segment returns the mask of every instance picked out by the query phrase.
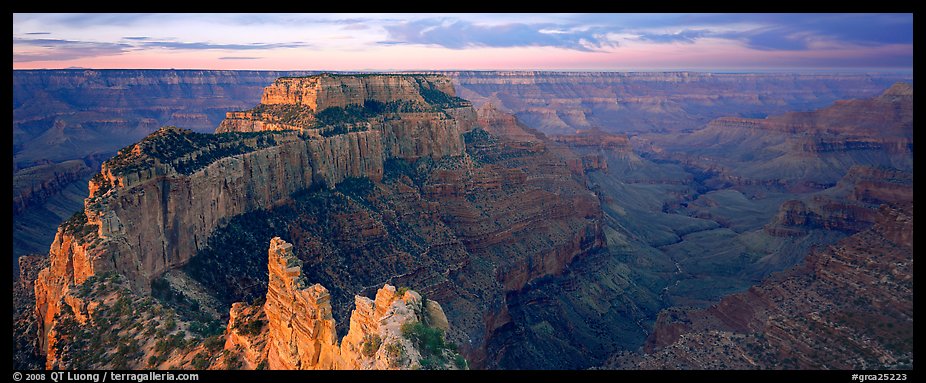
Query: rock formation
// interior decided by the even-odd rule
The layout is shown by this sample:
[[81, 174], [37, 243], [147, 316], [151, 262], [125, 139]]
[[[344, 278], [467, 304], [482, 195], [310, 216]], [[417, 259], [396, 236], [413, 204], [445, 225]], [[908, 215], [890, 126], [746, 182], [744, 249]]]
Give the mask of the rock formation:
[[802, 200], [790, 200], [782, 204], [775, 219], [764, 228], [768, 233], [778, 236], [788, 236], [803, 235], [809, 230], [816, 229], [839, 230], [850, 234], [866, 229], [875, 222], [878, 214], [877, 206], [886, 202], [913, 201], [913, 181], [911, 173], [898, 170], [857, 165], [852, 167], [846, 175], [833, 187], [806, 197]]
[[[484, 363], [485, 344], [495, 329], [506, 324], [505, 293], [524, 288], [532, 279], [562, 272], [570, 261], [602, 245], [596, 196], [583, 187], [583, 171], [569, 166], [577, 159], [566, 151], [551, 147], [543, 136], [518, 128], [525, 142], [477, 129], [476, 111], [449, 92], [449, 82], [433, 76], [384, 76], [383, 81], [398, 83], [396, 91], [380, 89], [378, 76], [323, 76], [313, 81], [284, 79], [267, 90], [267, 102], [289, 101], [328, 107], [322, 110], [301, 109], [288, 117], [305, 124], [294, 130], [232, 131], [241, 124], [231, 119], [219, 129], [226, 133], [206, 135], [175, 128], [163, 128], [104, 163], [101, 173], [91, 180], [85, 208], [60, 228], [50, 253], [50, 266], [41, 272], [35, 285], [37, 314], [42, 335], [55, 328], [55, 316], [66, 306], [72, 309], [67, 293], [94, 275], [110, 271], [121, 274], [136, 293], [146, 295], [152, 282], [167, 271], [179, 268], [205, 249], [213, 232], [242, 214], [279, 208], [293, 202], [293, 195], [311, 190], [326, 190], [365, 179], [376, 184], [374, 196], [331, 217], [340, 235], [295, 243], [300, 246], [363, 246], [347, 251], [361, 264], [382, 264], [359, 280], [395, 280], [422, 287], [445, 303], [447, 319], [434, 319], [437, 326], [460, 322], [448, 330], [450, 339], [467, 341], [461, 349], [477, 363]], [[334, 368], [348, 366], [322, 357], [328, 338], [314, 350], [288, 351], [279, 342], [268, 362], [281, 367], [309, 366], [318, 363]], [[365, 286], [340, 280], [329, 286], [338, 296], [359, 294]], [[388, 184], [382, 184], [387, 162], [392, 169], [421, 163], [421, 170], [391, 175]], [[255, 110], [280, 118], [285, 108], [304, 104], [263, 104]], [[376, 255], [370, 250], [392, 242], [400, 245], [393, 254]], [[425, 301], [417, 305], [402, 297], [403, 306], [443, 313]], [[318, 263], [327, 282], [338, 262]], [[316, 290], [303, 300], [317, 304], [324, 300], [324, 290]], [[340, 345], [342, 354], [357, 348], [353, 335]], [[230, 314], [236, 318], [248, 317], [247, 310], [238, 305]], [[433, 242], [426, 247], [408, 248], [408, 240]], [[244, 335], [236, 337], [244, 349], [255, 347]], [[297, 90], [297, 85], [318, 84], [320, 91]], [[339, 302], [329, 311], [342, 312], [348, 306]], [[322, 91], [327, 88], [359, 88], [342, 92]], [[41, 346], [54, 359], [51, 344]], [[305, 226], [289, 230], [290, 234], [304, 232]], [[328, 331], [319, 327], [304, 334]], [[244, 354], [247, 361], [259, 353]]]
[[[33, 283], [39, 337], [47, 366], [66, 368], [459, 368], [453, 353], [432, 350], [422, 341], [441, 329], [475, 368], [586, 368], [618, 349], [643, 344], [656, 312], [671, 304], [705, 302], [754, 283], [782, 264], [792, 265], [804, 256], [796, 251], [813, 241], [866, 233], [882, 221], [871, 206], [911, 196], [903, 176], [881, 168], [855, 168], [836, 188], [784, 204], [780, 221], [761, 229], [785, 198], [776, 192], [828, 189], [845, 174], [814, 181], [814, 169], [777, 178], [754, 179], [707, 153], [688, 153], [680, 164], [640, 157], [629, 148], [653, 137], [605, 132], [645, 128], [607, 125], [605, 119], [665, 115], [667, 129], [689, 129], [702, 120], [686, 117], [685, 102], [743, 113], [742, 104], [765, 110], [770, 102], [746, 93], [727, 96], [692, 92], [688, 102], [672, 95], [675, 86], [704, 91], [726, 81], [764, 81], [761, 77], [682, 74], [600, 74], [584, 87], [569, 83], [582, 75], [497, 74], [505, 81], [480, 88], [475, 74], [459, 92], [487, 102], [478, 112], [456, 95], [447, 78], [434, 75], [327, 75], [281, 78], [265, 89], [260, 106], [228, 114], [214, 136], [168, 127], [123, 150], [92, 179], [83, 211], [60, 227], [47, 266]], [[780, 149], [847, 168], [874, 152], [887, 154], [884, 164], [903, 165], [913, 141], [858, 136], [873, 126], [833, 126], [812, 121], [816, 113], [790, 118], [796, 128], [766, 129], [749, 119], [731, 119], [730, 132], [752, 130], [786, 135], [813, 122], [813, 138], [776, 140]], [[225, 306], [190, 309], [170, 333], [157, 304], [124, 315], [155, 334], [146, 338], [133, 335], [133, 322], [106, 327], [123, 305], [144, 306], [166, 274], [203, 284], [200, 294]], [[815, 94], [782, 88], [768, 96], [781, 107], [819, 103], [844, 89]], [[505, 110], [564, 123], [553, 131], [574, 133], [551, 138], [523, 124]], [[913, 92], [899, 85], [871, 104], [896, 106], [898, 122], [908, 118], [903, 105]], [[81, 339], [95, 330], [125, 346], [94, 354]], [[825, 76], [808, 80], [828, 84], [847, 80], [855, 91], [868, 94], [880, 80], [865, 76], [836, 80]], [[692, 330], [663, 324], [654, 343], [671, 344]], [[229, 316], [224, 335], [191, 334], [212, 319], [221, 323]], [[739, 329], [757, 327], [739, 310], [722, 310]], [[899, 242], [912, 236], [912, 224], [885, 234]], [[293, 244], [273, 240], [269, 263], [258, 257], [274, 235]], [[526, 102], [500, 91], [492, 86], [518, 87]], [[749, 150], [730, 151], [745, 161], [764, 163]], [[705, 243], [726, 250], [700, 259]], [[724, 330], [720, 341], [752, 336]], [[105, 299], [89, 299], [85, 292], [102, 288]], [[179, 113], [177, 119], [198, 120], [200, 112]], [[571, 95], [541, 106], [550, 93]], [[638, 94], [641, 83], [664, 85]], [[748, 184], [751, 190], [714, 190]], [[421, 293], [403, 292], [390, 286], [408, 286]], [[799, 242], [789, 254], [774, 250]], [[185, 345], [176, 351], [162, 352], [175, 342]], [[840, 113], [865, 109], [864, 101]], [[103, 281], [114, 275], [122, 279], [116, 285]], [[710, 129], [728, 128], [721, 119]], [[774, 81], [797, 81], [773, 74]], [[764, 187], [776, 194], [765, 201]], [[607, 93], [620, 87], [625, 97]]]
[[[425, 300], [415, 291], [407, 290], [400, 293], [393, 286], [386, 284], [377, 292], [374, 300], [355, 295], [355, 308], [351, 314], [349, 332], [338, 342], [328, 290], [319, 284], [309, 285], [302, 273], [302, 262], [292, 253], [292, 245], [275, 237], [270, 243], [269, 256], [270, 282], [262, 311], [239, 303], [233, 306], [227, 332], [226, 350], [239, 352], [251, 368], [262, 365], [272, 369], [394, 369], [421, 368], [425, 357], [437, 358], [438, 365], [428, 367], [453, 368], [466, 368], [465, 362], [460, 365], [455, 364], [455, 352], [449, 349], [429, 350], [421, 349], [416, 341], [415, 328], [435, 328], [444, 333], [450, 328], [447, 319], [437, 301]], [[254, 322], [263, 327], [257, 333], [244, 334]]]
[[379, 131], [385, 157], [413, 160], [426, 156], [440, 157], [461, 154], [463, 147], [461, 133], [470, 130], [475, 120], [475, 113], [469, 102], [456, 97], [449, 79], [440, 76], [386, 75], [355, 76], [323, 74], [318, 76], [298, 78], [281, 78], [266, 88], [260, 105], [248, 111], [230, 112], [216, 131], [220, 133], [233, 131], [244, 132], [267, 131], [286, 129], [319, 130], [323, 135], [341, 129], [348, 131]]
[[605, 132], [598, 128], [583, 130], [577, 130], [574, 134], [553, 136], [554, 140], [565, 145], [581, 155], [582, 167], [586, 170], [601, 170], [606, 172], [608, 168], [607, 157], [617, 158], [622, 163], [633, 164], [641, 162], [633, 152], [628, 137], [624, 134], [613, 134]]
[[734, 74], [679, 72], [662, 73], [598, 72], [481, 71], [477, 72], [447, 72], [455, 81], [459, 94], [479, 105], [493, 103], [517, 116], [524, 123], [546, 134], [568, 134], [577, 130], [598, 126], [611, 133], [676, 132], [698, 128], [713, 119], [725, 116], [751, 117], [778, 114], [798, 110], [813, 110], [839, 99], [872, 97], [896, 81], [911, 81], [911, 77], [897, 76], [794, 74]]
[[319, 284], [308, 285], [301, 272], [301, 263], [292, 253], [293, 246], [275, 237], [270, 243], [269, 256], [269, 282], [266, 303], [263, 308], [269, 325], [268, 360], [270, 369], [295, 369], [332, 368], [337, 367], [338, 346], [335, 324], [331, 311], [330, 296], [325, 288]]
[[898, 82], [874, 98], [835, 101], [831, 106], [808, 112], [792, 112], [760, 119], [726, 117], [713, 120], [704, 128], [685, 135], [683, 139], [674, 136], [653, 139], [659, 148], [657, 155], [714, 173], [712, 184], [764, 185], [796, 192], [806, 192], [824, 189], [834, 184], [854, 165], [885, 167], [908, 171], [912, 169], [912, 85]]
[[[405, 156], [438, 158], [462, 151], [461, 129], [474, 123], [447, 116], [475, 117], [471, 107], [469, 112], [428, 112], [435, 120], [421, 120], [422, 113], [394, 113], [379, 126], [383, 130], [367, 130], [321, 135], [296, 131], [205, 135], [175, 128], [162, 128], [140, 142], [124, 149], [103, 165], [101, 173], [90, 182], [90, 196], [85, 202], [85, 209], [59, 230], [50, 252], [51, 266], [41, 273], [36, 284], [37, 314], [42, 320], [42, 327], [47, 333], [69, 285], [78, 285], [95, 273], [113, 270], [125, 275], [136, 290], [145, 291], [153, 279], [168, 270], [184, 264], [203, 246], [211, 231], [230, 217], [256, 209], [265, 209], [287, 201], [292, 194], [317, 184], [332, 187], [347, 177], [367, 177], [378, 181], [382, 176], [384, 159]], [[466, 103], [438, 91], [447, 81], [433, 83], [414, 76], [399, 76], [403, 83], [425, 93], [434, 104], [427, 104], [430, 109], [445, 105], [466, 109]], [[366, 88], [363, 81], [355, 85]], [[321, 106], [330, 102], [323, 98]]]
[[[902, 75], [829, 75], [676, 73], [503, 72], [444, 72], [455, 84], [456, 92], [478, 104], [491, 103], [519, 117], [522, 122], [548, 133], [564, 134], [596, 125], [613, 132], [688, 129], [697, 128], [713, 118], [723, 116], [759, 116], [821, 107], [836, 99], [870, 97], [895, 81], [909, 81], [911, 77]], [[101, 155], [108, 158], [120, 148], [133, 143], [164, 125], [181, 126], [199, 132], [212, 132], [229, 111], [250, 107], [260, 102], [263, 88], [284, 75], [292, 82], [310, 72], [169, 70], [13, 70], [13, 136], [14, 172], [36, 165], [82, 159], [89, 155]], [[40, 206], [27, 217], [14, 223], [14, 254], [25, 254], [44, 251], [52, 242], [59, 222], [67, 217], [85, 197], [86, 178], [81, 178], [67, 188], [67, 207], [61, 207], [57, 200], [46, 210]], [[233, 112], [226, 123], [242, 122], [235, 130], [246, 131], [246, 124], [256, 130], [299, 128], [293, 125], [263, 121], [247, 115], [238, 119]], [[450, 94], [448, 80], [435, 80], [439, 75], [431, 74], [425, 76], [438, 89]], [[21, 177], [14, 177], [14, 190], [32, 189], [32, 180], [20, 187]], [[52, 176], [33, 182], [50, 185], [56, 179]], [[599, 158], [589, 158], [586, 162], [593, 166]], [[93, 173], [99, 169], [98, 163], [90, 166]], [[48, 219], [50, 210], [57, 219]], [[464, 109], [448, 109], [449, 114]]]

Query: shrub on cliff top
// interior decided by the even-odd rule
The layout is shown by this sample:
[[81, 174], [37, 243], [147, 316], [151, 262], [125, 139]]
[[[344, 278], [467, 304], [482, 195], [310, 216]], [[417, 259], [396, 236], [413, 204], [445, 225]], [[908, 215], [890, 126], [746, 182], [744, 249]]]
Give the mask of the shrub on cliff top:
[[72, 235], [76, 238], [82, 238], [91, 233], [96, 231], [97, 227], [87, 224], [87, 218], [83, 209], [81, 209], [73, 214], [69, 219], [65, 221], [62, 225], [64, 232]]
[[440, 329], [428, 326], [420, 322], [408, 322], [402, 325], [401, 330], [404, 337], [412, 341], [413, 343], [424, 356], [439, 356], [447, 346], [443, 337], [443, 333]]
[[397, 367], [405, 363], [406, 357], [406, 351], [404, 347], [401, 343], [389, 343], [384, 346], [387, 359], [390, 361], [390, 367]]
[[258, 319], [253, 321], [247, 322], [240, 322], [236, 324], [235, 328], [243, 334], [252, 336], [260, 333], [264, 326], [267, 322], [263, 320]]
[[378, 350], [382, 344], [382, 340], [380, 336], [376, 334], [366, 334], [363, 339], [361, 346], [361, 354], [367, 357], [372, 357]]

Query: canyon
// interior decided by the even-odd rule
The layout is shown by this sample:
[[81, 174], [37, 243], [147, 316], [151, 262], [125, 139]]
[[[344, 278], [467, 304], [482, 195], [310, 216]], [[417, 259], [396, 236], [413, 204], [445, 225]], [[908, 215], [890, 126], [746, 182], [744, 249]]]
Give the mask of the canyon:
[[[230, 132], [210, 136], [170, 127], [162, 128], [103, 164], [101, 172], [91, 180], [84, 208], [59, 228], [46, 268], [39, 272], [34, 288], [40, 335], [38, 348], [47, 355], [47, 367], [61, 364], [58, 320], [62, 312], [80, 313], [84, 305], [71, 291], [96, 276], [113, 271], [134, 295], [150, 295], [162, 276], [172, 270], [211, 261], [218, 245], [213, 239], [236, 226], [236, 219], [249, 219], [248, 212], [282, 213], [294, 207], [301, 220], [331, 219], [333, 226], [296, 222], [280, 234], [290, 237], [304, 260], [313, 267], [308, 275], [328, 286], [335, 302], [334, 318], [346, 318], [348, 297], [363, 293], [370, 281], [395, 279], [442, 302], [455, 324], [448, 333], [449, 340], [468, 339], [460, 348], [474, 363], [482, 363], [487, 335], [504, 322], [505, 292], [520, 289], [532, 279], [560, 271], [571, 259], [601, 246], [595, 196], [581, 185], [582, 169], [569, 169], [568, 153], [545, 149], [541, 144], [529, 151], [476, 127], [476, 113], [468, 103], [442, 91], [425, 76], [371, 76], [355, 87], [371, 89], [384, 78], [409, 87], [396, 109], [359, 119], [337, 117], [339, 122], [298, 131]], [[218, 268], [185, 268], [184, 277], [209, 286], [219, 277], [243, 281], [266, 273], [241, 274], [242, 266], [226, 256]], [[220, 301], [243, 298], [246, 291], [217, 287], [206, 291]], [[321, 75], [318, 82], [335, 81], [334, 88], [341, 89], [342, 76]], [[350, 106], [370, 101], [364, 93], [352, 92]], [[347, 113], [335, 105], [313, 114], [317, 117], [329, 111]], [[345, 271], [336, 257], [358, 266]], [[525, 200], [537, 202], [528, 210], [519, 204]], [[255, 261], [253, 255], [237, 261], [247, 264]], [[353, 238], [330, 243], [321, 238]], [[242, 249], [242, 243], [221, 243]], [[319, 238], [324, 229], [336, 230]], [[269, 282], [261, 279], [254, 289]], [[359, 267], [370, 267], [365, 276]]]
[[[100, 164], [123, 147], [134, 143], [163, 126], [179, 126], [201, 133], [212, 133], [231, 110], [242, 110], [260, 102], [264, 87], [281, 77], [298, 77], [317, 73], [305, 71], [108, 70], [13, 70], [14, 260], [14, 271], [18, 255], [44, 253], [54, 240], [57, 225], [82, 205], [88, 179], [99, 170]], [[595, 128], [610, 132], [637, 134], [653, 131], [694, 130], [718, 116], [751, 117], [820, 108], [838, 99], [871, 97], [897, 81], [912, 81], [912, 76], [895, 74], [738, 74], [677, 72], [671, 73], [527, 72], [483, 71], [475, 72], [432, 72], [449, 77], [457, 92], [480, 108], [489, 103], [543, 133], [560, 135]], [[75, 174], [75, 160], [83, 161], [87, 169]], [[250, 120], [229, 118], [229, 122]], [[264, 120], [255, 124], [275, 124]]]
[[[161, 127], [97, 165], [90, 159], [14, 169], [32, 185], [14, 194], [15, 222], [40, 206], [57, 206], [70, 184], [88, 184], [80, 210], [58, 227], [48, 256], [23, 256], [14, 261], [22, 274], [14, 287], [14, 365], [53, 368], [225, 368], [246, 369], [367, 368], [484, 369], [691, 368], [906, 368], [912, 361], [912, 241], [912, 85], [863, 75], [581, 74], [515, 72], [286, 75], [271, 79], [252, 103], [225, 109], [213, 135], [176, 127]], [[821, 349], [798, 338], [808, 319], [823, 327], [816, 344], [853, 344], [843, 360], [822, 357]], [[848, 287], [865, 290], [866, 305], [884, 305], [888, 296], [898, 309], [877, 317], [856, 307]], [[610, 114], [584, 99], [597, 95], [626, 109]], [[721, 84], [745, 92], [706, 97]], [[646, 125], [643, 112], [666, 117], [665, 123]], [[558, 113], [559, 124], [539, 106], [542, 101]], [[815, 297], [814, 305], [791, 304], [798, 297]], [[884, 277], [871, 288], [865, 273]], [[711, 349], [693, 353], [693, 345], [708, 343]], [[879, 321], [893, 325], [890, 329], [870, 327]], [[863, 98], [835, 102], [849, 93]], [[654, 99], [614, 95], [651, 94]], [[768, 117], [750, 118], [761, 109]]]

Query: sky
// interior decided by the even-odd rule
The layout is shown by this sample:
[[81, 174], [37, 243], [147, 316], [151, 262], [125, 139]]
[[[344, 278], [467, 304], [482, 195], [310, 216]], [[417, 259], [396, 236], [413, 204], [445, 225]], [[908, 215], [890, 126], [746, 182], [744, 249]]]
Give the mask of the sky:
[[907, 14], [262, 14], [13, 14], [13, 69], [93, 68], [98, 69], [139, 68], [370, 71], [409, 70], [565, 70], [628, 71], [687, 70], [714, 71], [768, 71], [813, 70], [825, 71], [882, 70], [913, 72], [913, 15]]

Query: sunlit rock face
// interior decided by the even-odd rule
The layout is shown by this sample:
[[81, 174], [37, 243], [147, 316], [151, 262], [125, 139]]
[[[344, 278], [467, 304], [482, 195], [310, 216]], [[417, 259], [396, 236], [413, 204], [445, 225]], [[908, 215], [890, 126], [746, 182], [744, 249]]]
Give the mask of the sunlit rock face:
[[[399, 369], [422, 368], [423, 353], [411, 338], [409, 325], [433, 326], [445, 332], [450, 328], [447, 319], [437, 302], [423, 299], [416, 291], [406, 290], [400, 295], [393, 286], [387, 284], [377, 291], [375, 299], [356, 296], [348, 332], [339, 342], [328, 290], [319, 284], [308, 285], [302, 271], [302, 262], [292, 253], [292, 245], [275, 237], [270, 243], [269, 262], [270, 280], [262, 315], [252, 305], [234, 304], [227, 332], [226, 349], [241, 355], [251, 369], [263, 365], [270, 369]], [[440, 366], [429, 366], [453, 369], [465, 368], [467, 364], [455, 365], [451, 359], [457, 353], [448, 349], [440, 349]], [[265, 329], [256, 334], [242, 334], [240, 317], [250, 322], [266, 320]]]

